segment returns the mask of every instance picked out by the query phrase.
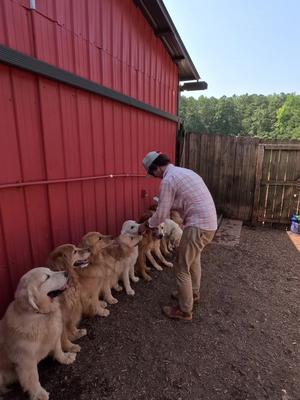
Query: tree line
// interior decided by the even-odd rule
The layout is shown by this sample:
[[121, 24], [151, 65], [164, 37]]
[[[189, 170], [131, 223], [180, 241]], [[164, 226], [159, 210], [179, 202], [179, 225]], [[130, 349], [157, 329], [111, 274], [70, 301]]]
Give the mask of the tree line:
[[180, 101], [180, 116], [183, 121], [185, 130], [189, 132], [210, 133], [219, 133], [229, 135], [246, 136], [275, 139], [300, 139], [300, 95], [279, 93], [281, 94], [266, 95], [244, 95], [228, 97], [224, 96], [219, 98], [201, 96], [197, 99], [190, 97], [181, 96]]

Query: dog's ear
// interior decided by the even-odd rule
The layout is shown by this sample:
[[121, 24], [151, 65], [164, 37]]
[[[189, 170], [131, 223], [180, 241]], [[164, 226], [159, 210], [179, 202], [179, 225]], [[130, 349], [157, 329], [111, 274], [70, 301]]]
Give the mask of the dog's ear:
[[28, 297], [28, 302], [29, 304], [34, 310], [39, 312], [40, 311], [38, 306], [37, 304], [37, 300], [35, 295], [35, 291], [33, 287], [28, 287], [27, 291]]
[[67, 269], [69, 265], [70, 259], [69, 255], [70, 254], [64, 253], [61, 251], [53, 251], [55, 252], [51, 253], [48, 259], [48, 264], [50, 269], [54, 271], [63, 271]]
[[27, 290], [28, 298], [28, 302], [31, 307], [37, 312], [43, 314], [48, 314], [54, 310], [55, 306], [55, 302], [52, 302], [48, 296], [47, 295], [43, 295], [36, 290], [35, 287], [29, 287]]

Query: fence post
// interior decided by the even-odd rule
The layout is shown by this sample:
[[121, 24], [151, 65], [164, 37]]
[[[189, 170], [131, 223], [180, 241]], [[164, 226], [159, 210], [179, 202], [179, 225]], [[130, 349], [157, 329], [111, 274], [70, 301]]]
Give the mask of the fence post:
[[264, 154], [264, 147], [263, 143], [258, 145], [257, 156], [256, 164], [255, 183], [255, 188], [253, 205], [251, 223], [252, 221], [252, 225], [256, 225], [259, 211], [260, 190], [260, 186], [262, 175], [262, 169]]

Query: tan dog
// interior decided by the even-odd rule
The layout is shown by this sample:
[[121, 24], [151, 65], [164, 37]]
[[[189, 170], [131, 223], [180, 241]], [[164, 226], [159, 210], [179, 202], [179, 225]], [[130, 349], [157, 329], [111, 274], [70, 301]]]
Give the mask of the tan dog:
[[40, 384], [37, 366], [40, 361], [51, 353], [57, 361], [63, 364], [70, 364], [74, 362], [76, 357], [76, 353], [63, 353], [61, 345], [61, 339], [63, 327], [61, 311], [57, 296], [65, 290], [67, 281], [67, 272], [54, 272], [47, 268], [39, 267], [29, 271], [21, 278], [15, 295], [15, 299], [9, 306], [3, 318], [0, 322], [0, 391], [4, 392], [7, 386], [18, 379], [24, 391], [28, 392], [32, 400], [49, 400], [49, 395]]
[[64, 325], [62, 340], [62, 347], [64, 351], [79, 352], [80, 350], [80, 346], [72, 343], [71, 340], [76, 340], [87, 334], [86, 329], [76, 329], [82, 317], [82, 309], [80, 293], [81, 286], [79, 279], [77, 270], [79, 269], [88, 267], [89, 263], [90, 252], [89, 249], [80, 249], [71, 244], [65, 244], [58, 247], [50, 253], [47, 264], [48, 264], [49, 268], [55, 271], [66, 271], [68, 274], [68, 287], [60, 298], [61, 307]]
[[[183, 229], [183, 220], [179, 212], [180, 211], [174, 210], [176, 209], [171, 209], [170, 212], [170, 219], [177, 223], [180, 228]], [[158, 204], [156, 203], [155, 203], [151, 205], [148, 210], [144, 215], [149, 215], [148, 219], [149, 218], [153, 215], [157, 208]], [[158, 201], [158, 199], [159, 198], [155, 198], [153, 199], [157, 199], [156, 201]]]
[[[148, 259], [153, 267], [161, 272], [162, 268], [161, 265], [159, 265], [153, 256], [154, 254], [164, 266], [173, 267], [173, 264], [165, 259], [160, 250], [161, 240], [164, 236], [164, 232], [165, 226], [162, 222], [157, 228], [153, 229], [148, 229], [144, 232], [142, 241], [139, 245], [139, 253], [137, 262], [136, 267], [136, 271], [141, 274], [144, 279], [148, 281], [152, 279], [148, 273], [150, 270], [146, 265], [146, 260]], [[141, 223], [148, 219], [150, 214], [153, 212], [149, 211], [144, 213], [139, 222]]]
[[104, 250], [101, 255], [102, 257], [101, 261], [103, 269], [105, 270], [105, 277], [102, 288], [102, 292], [101, 294], [104, 300], [111, 304], [115, 304], [119, 301], [112, 296], [111, 289], [113, 288], [118, 291], [122, 290], [122, 286], [119, 286], [118, 281], [122, 279], [126, 289], [127, 294], [134, 295], [135, 293], [130, 285], [129, 278], [129, 271], [132, 258], [135, 256], [138, 243], [142, 240], [142, 236], [138, 235], [122, 234], [115, 239], [113, 243]]
[[88, 248], [91, 252], [89, 267], [78, 271], [79, 280], [81, 287], [80, 294], [81, 292], [81, 301], [83, 314], [87, 316], [103, 316], [105, 317], [109, 315], [109, 310], [106, 309], [107, 304], [103, 301], [99, 301], [99, 298], [103, 291], [103, 288], [107, 279], [106, 272], [103, 266], [103, 259], [102, 254], [106, 247], [110, 246], [113, 242], [112, 236], [105, 236], [98, 232], [88, 232], [82, 239], [79, 245], [82, 248]]
[[184, 226], [182, 217], [181, 217], [180, 213], [176, 210], [171, 210], [170, 213], [170, 219], [171, 219], [178, 224], [178, 225], [182, 230]]

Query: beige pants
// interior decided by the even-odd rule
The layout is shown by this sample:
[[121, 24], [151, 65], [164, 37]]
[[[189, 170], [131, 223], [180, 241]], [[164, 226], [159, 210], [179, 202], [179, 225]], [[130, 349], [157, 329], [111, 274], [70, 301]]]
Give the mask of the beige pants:
[[175, 264], [175, 273], [178, 291], [179, 307], [184, 312], [192, 312], [193, 306], [193, 292], [198, 294], [200, 289], [201, 273], [201, 253], [205, 246], [212, 241], [215, 231], [208, 231], [195, 227], [188, 227], [184, 229], [178, 250], [177, 260]]

